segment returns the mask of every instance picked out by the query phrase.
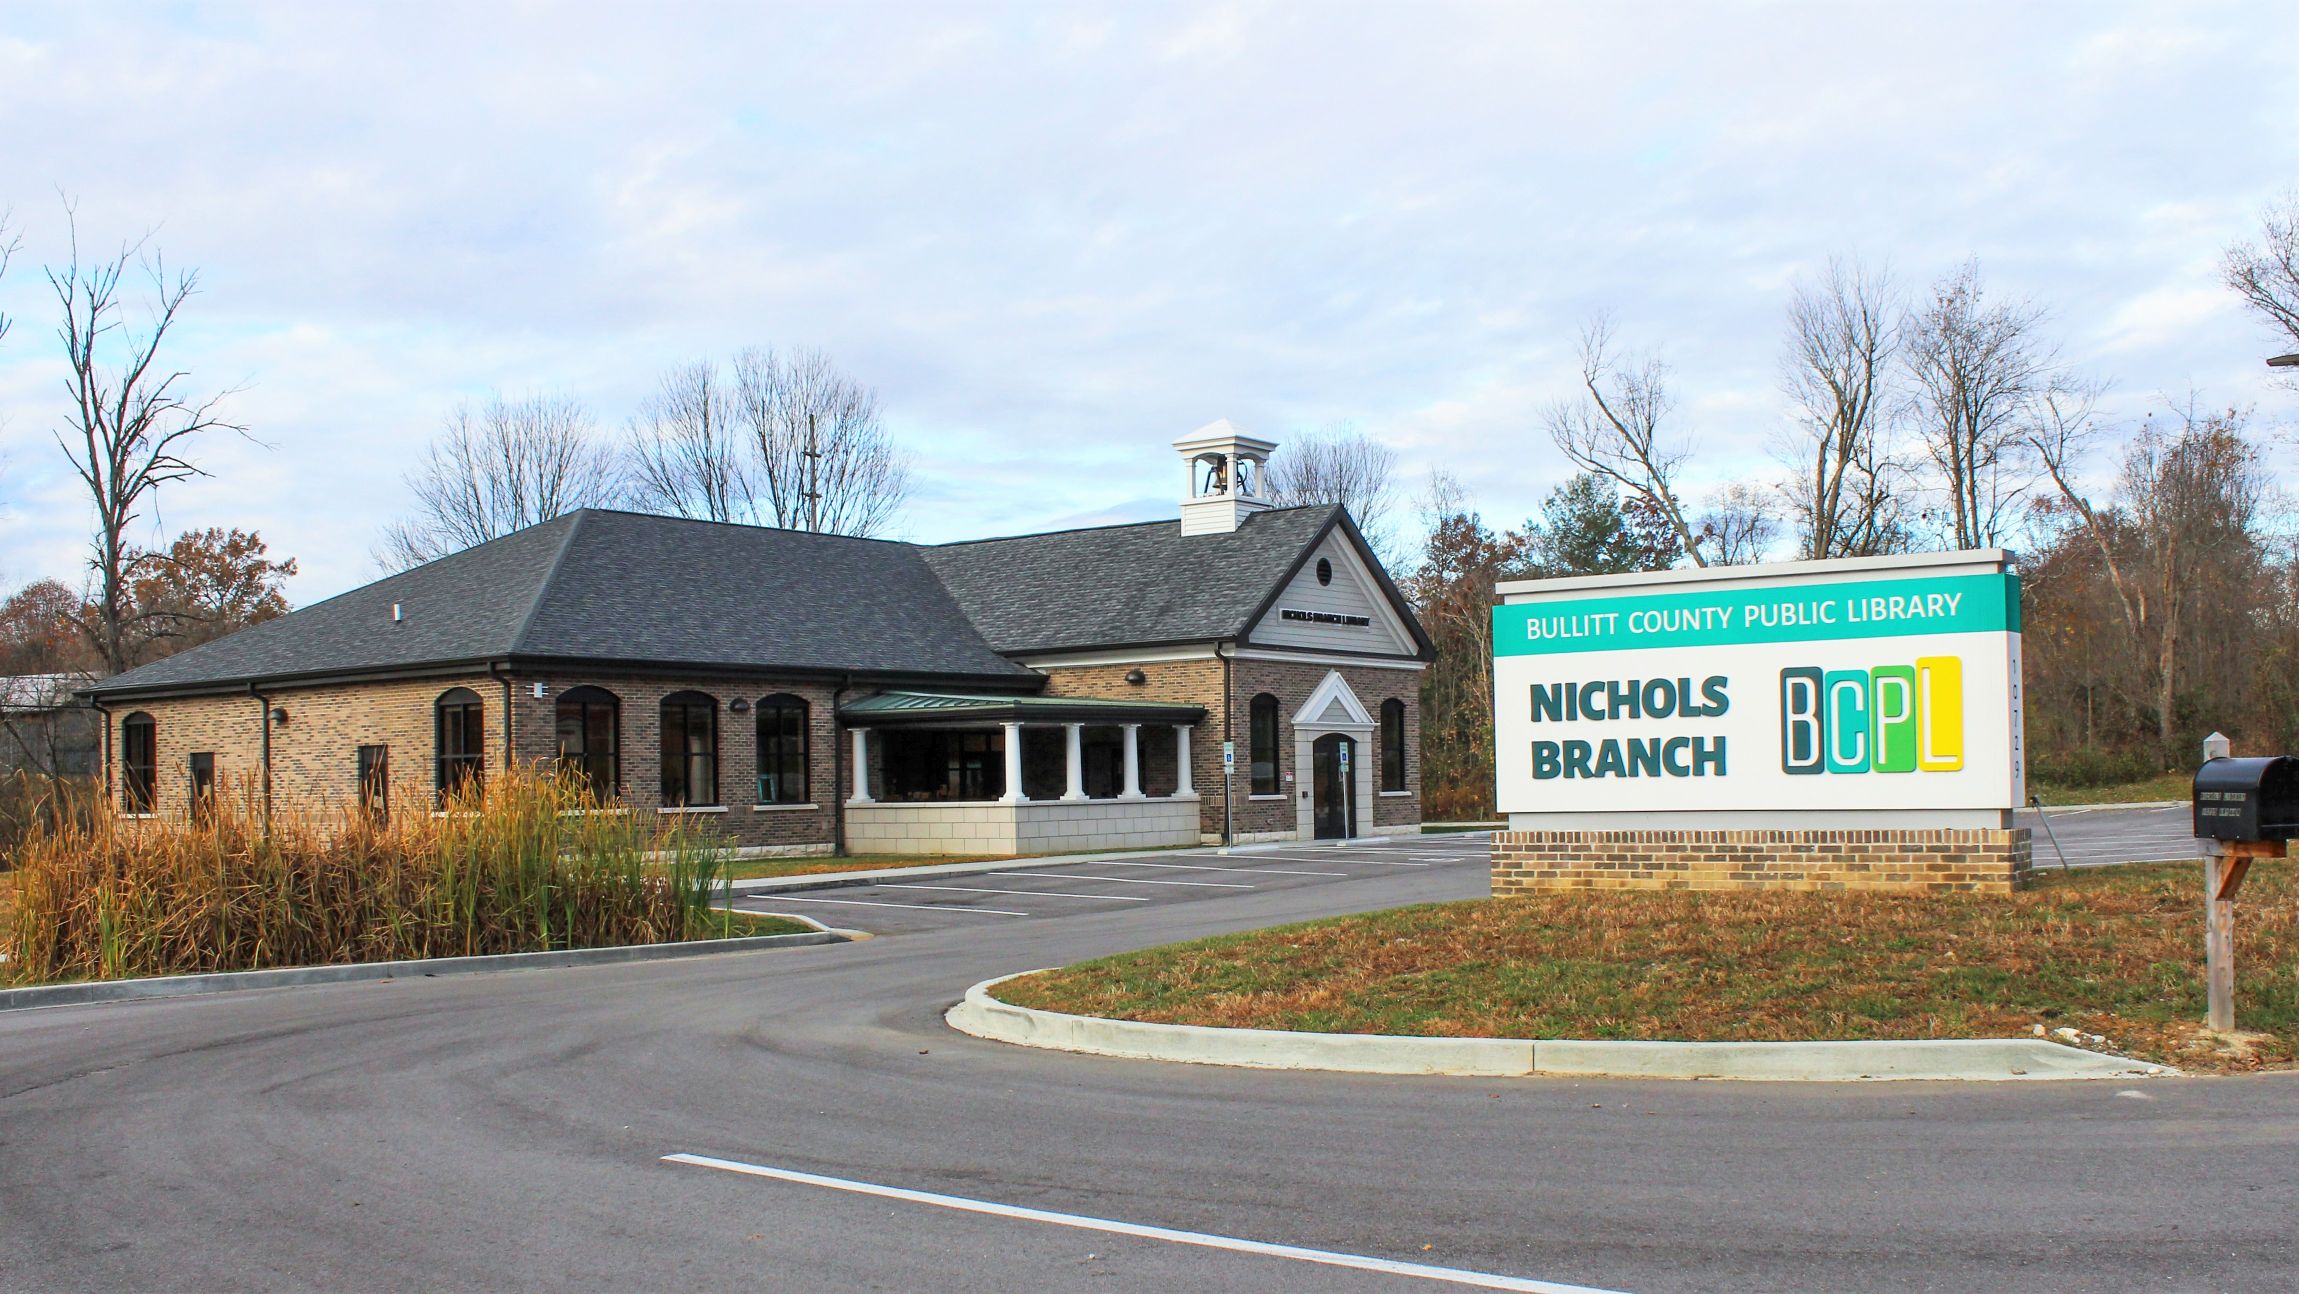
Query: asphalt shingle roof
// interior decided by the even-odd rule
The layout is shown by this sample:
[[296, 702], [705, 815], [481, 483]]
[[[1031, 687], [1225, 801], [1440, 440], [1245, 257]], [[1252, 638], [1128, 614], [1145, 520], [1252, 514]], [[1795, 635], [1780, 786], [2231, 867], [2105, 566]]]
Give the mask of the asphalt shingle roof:
[[554, 659], [1031, 679], [1034, 674], [990, 650], [912, 545], [587, 509], [514, 533], [103, 681], [87, 690], [97, 695], [511, 658]]
[[990, 644], [1002, 653], [1213, 640], [1238, 636], [1325, 531], [1339, 508], [1322, 505], [1254, 513], [1233, 532], [1185, 537], [1175, 520], [949, 544], [926, 550], [926, 560]]
[[1000, 653], [1235, 638], [1336, 520], [1338, 508], [1322, 506], [1258, 512], [1231, 533], [1183, 537], [1178, 520], [930, 546], [588, 509], [514, 533], [94, 684], [86, 691], [101, 696], [511, 660], [647, 664], [1028, 682], [1040, 677]]

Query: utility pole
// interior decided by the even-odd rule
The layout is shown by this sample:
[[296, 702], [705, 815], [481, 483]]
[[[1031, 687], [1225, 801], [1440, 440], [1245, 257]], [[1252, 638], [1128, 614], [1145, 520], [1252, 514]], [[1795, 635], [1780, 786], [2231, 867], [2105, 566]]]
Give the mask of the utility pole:
[[805, 488], [802, 494], [806, 507], [807, 531], [820, 532], [819, 504], [821, 497], [819, 486], [819, 464], [821, 457], [817, 436], [817, 415], [810, 412], [808, 416], [808, 437], [803, 456], [805, 460], [804, 478]]

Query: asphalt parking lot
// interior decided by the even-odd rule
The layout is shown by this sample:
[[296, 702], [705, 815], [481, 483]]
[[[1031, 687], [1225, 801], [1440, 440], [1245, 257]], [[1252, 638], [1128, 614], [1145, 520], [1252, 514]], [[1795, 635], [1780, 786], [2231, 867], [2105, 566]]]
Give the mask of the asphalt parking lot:
[[1264, 848], [1248, 846], [1231, 853], [1209, 850], [1046, 866], [1018, 862], [1006, 868], [953, 875], [909, 878], [803, 893], [762, 893], [739, 898], [735, 906], [745, 911], [799, 913], [831, 925], [891, 935], [967, 925], [986, 926], [1032, 919], [1238, 898], [1252, 893], [1333, 884], [1406, 871], [1483, 873], [1489, 860], [1486, 832]]
[[2031, 810], [2018, 813], [2016, 823], [2033, 829], [2034, 866], [2045, 869], [2059, 867], [2063, 857], [2070, 868], [2105, 866], [2137, 862], [2192, 860], [2199, 858], [2198, 843], [2192, 835], [2192, 808], [2187, 804], [2148, 808], [2086, 808], [2048, 809], [2045, 818]]

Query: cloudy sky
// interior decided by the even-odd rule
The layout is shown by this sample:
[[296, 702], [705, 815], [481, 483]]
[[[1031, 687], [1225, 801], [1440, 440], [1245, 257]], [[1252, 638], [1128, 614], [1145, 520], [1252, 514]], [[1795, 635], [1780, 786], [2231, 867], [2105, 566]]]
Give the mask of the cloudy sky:
[[216, 438], [199, 455], [213, 477], [169, 489], [154, 528], [251, 525], [304, 566], [290, 593], [305, 602], [371, 578], [376, 532], [407, 507], [406, 465], [460, 398], [569, 390], [617, 426], [666, 365], [755, 345], [820, 347], [875, 387], [920, 476], [904, 534], [937, 541], [1087, 519], [1170, 515], [1181, 479], [1167, 442], [1219, 416], [1276, 439], [1345, 421], [1396, 446], [1416, 484], [1434, 467], [1460, 474], [1492, 520], [1521, 520], [1563, 474], [1538, 412], [1570, 389], [1579, 321], [1609, 308], [1622, 338], [1673, 363], [1697, 492], [1768, 473], [1764, 451], [1784, 419], [1776, 366], [1788, 287], [1834, 254], [1856, 254], [1917, 285], [1974, 254], [1993, 288], [2047, 305], [2070, 362], [2115, 382], [2120, 417], [2187, 389], [2290, 420], [2299, 398], [2266, 380], [2272, 340], [2217, 283], [2216, 259], [2299, 174], [2299, 28], [2288, 5], [1148, 4], [501, 5], [47, 5], [0, 2], [0, 195], [24, 241], [0, 295], [17, 328], [0, 346], [0, 583], [79, 572], [88, 512], [52, 440], [64, 403], [42, 266], [64, 256], [64, 194], [89, 245], [143, 237], [204, 280], [174, 357], [198, 389], [244, 387], [228, 406], [258, 442]]

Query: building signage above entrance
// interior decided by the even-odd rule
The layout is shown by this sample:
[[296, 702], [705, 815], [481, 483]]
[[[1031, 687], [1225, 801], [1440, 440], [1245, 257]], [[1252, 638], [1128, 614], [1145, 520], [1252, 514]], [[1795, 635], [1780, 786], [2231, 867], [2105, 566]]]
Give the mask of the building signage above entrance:
[[1280, 608], [1279, 615], [1282, 620], [1359, 627], [1370, 626], [1371, 618], [1365, 615], [1317, 611], [1286, 608]]
[[1507, 814], [1587, 817], [1685, 812], [1794, 816], [1812, 810], [1941, 811], [2010, 809], [2022, 803], [2019, 581], [1992, 552], [1514, 583], [1494, 612], [1498, 807]]

